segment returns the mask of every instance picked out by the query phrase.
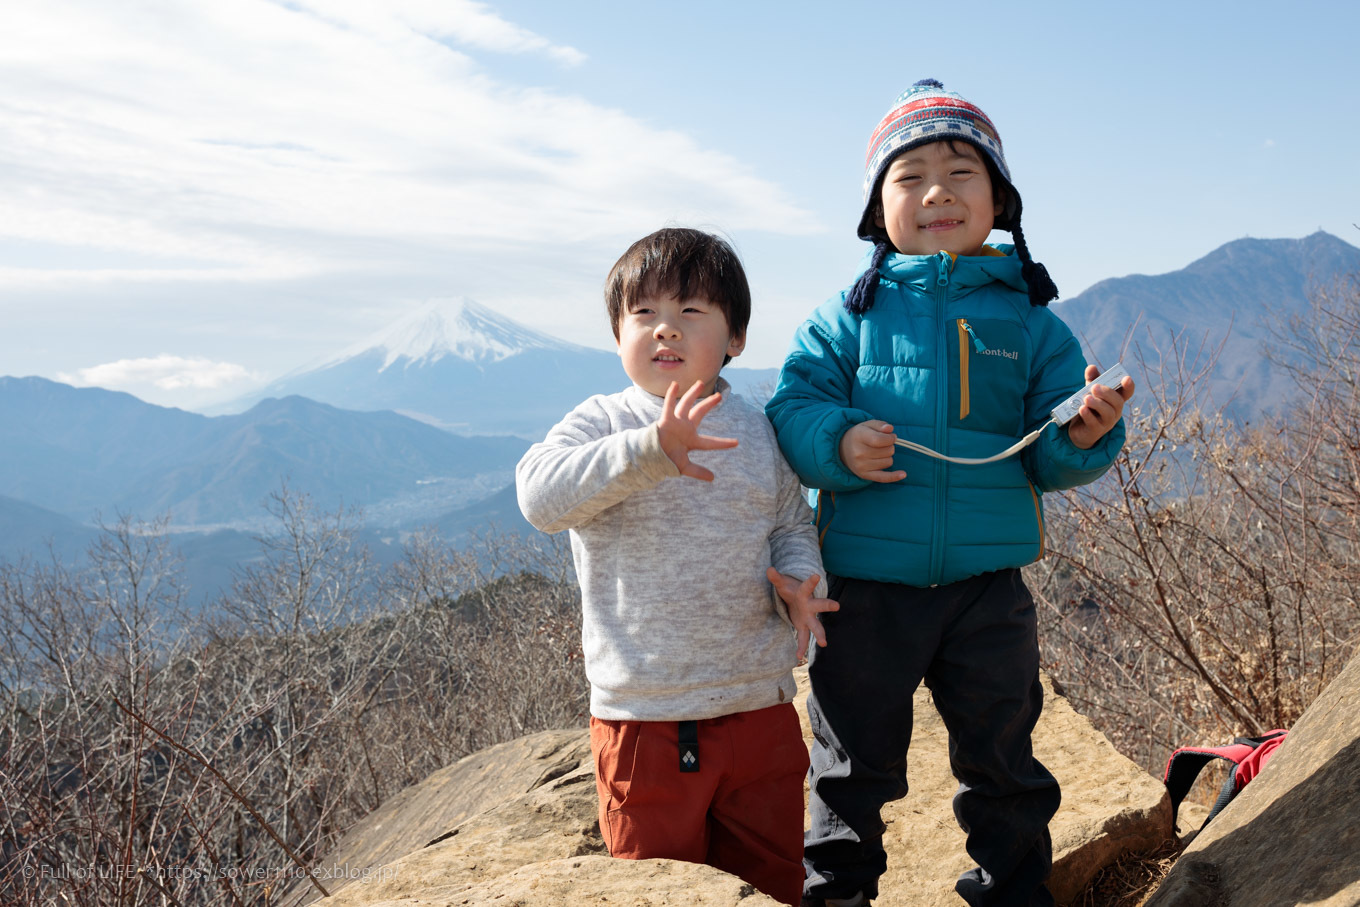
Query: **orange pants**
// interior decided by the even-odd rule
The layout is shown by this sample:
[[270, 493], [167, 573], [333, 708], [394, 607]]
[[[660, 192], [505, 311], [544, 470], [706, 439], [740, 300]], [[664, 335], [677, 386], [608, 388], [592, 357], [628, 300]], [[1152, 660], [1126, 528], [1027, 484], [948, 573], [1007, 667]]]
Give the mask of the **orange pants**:
[[591, 719], [591, 741], [596, 770], [601, 832], [612, 856], [629, 859], [665, 858], [708, 864], [737, 876], [784, 904], [799, 904], [803, 885], [803, 781], [810, 762], [793, 704], [786, 704], [698, 721], [700, 771], [680, 772], [678, 723]]

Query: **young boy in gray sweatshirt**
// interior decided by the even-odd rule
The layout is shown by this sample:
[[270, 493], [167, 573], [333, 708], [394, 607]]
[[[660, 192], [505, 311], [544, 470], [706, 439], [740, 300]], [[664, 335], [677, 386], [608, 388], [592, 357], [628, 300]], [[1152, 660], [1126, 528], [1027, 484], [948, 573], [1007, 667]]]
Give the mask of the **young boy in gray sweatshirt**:
[[621, 393], [590, 397], [526, 453], [516, 470], [519, 503], [528, 521], [545, 532], [569, 531], [583, 602], [583, 645], [591, 695], [591, 737], [596, 766], [601, 830], [613, 857], [668, 858], [709, 864], [738, 876], [784, 903], [797, 904], [802, 890], [803, 780], [809, 764], [795, 709], [792, 670], [812, 638], [825, 645], [818, 614], [838, 607], [827, 599], [811, 511], [762, 411], [732, 393], [718, 372], [744, 348], [751, 296], [741, 264], [727, 242], [694, 229], [661, 229], [633, 244], [610, 271], [604, 292], [620, 356], [633, 385]]

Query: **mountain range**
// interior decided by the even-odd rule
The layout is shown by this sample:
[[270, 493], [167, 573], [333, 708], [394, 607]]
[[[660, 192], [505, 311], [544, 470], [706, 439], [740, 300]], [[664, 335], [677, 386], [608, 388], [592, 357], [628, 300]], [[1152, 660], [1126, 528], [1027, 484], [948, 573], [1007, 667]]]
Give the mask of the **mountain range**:
[[1121, 358], [1134, 373], [1140, 359], [1150, 367], [1168, 364], [1174, 345], [1191, 353], [1221, 349], [1204, 391], [1206, 407], [1221, 408], [1239, 420], [1280, 409], [1296, 392], [1291, 380], [1265, 358], [1264, 349], [1275, 342], [1277, 332], [1293, 318], [1310, 318], [1313, 294], [1332, 289], [1338, 281], [1360, 274], [1360, 249], [1322, 231], [1300, 239], [1242, 239], [1227, 243], [1176, 272], [1154, 276], [1134, 275], [1101, 281], [1070, 300], [1053, 306], [1082, 342], [1089, 358], [1106, 366]]
[[416, 523], [501, 488], [528, 443], [509, 436], [462, 437], [390, 412], [355, 413], [299, 397], [271, 398], [238, 415], [212, 417], [148, 404], [128, 394], [93, 388], [75, 388], [40, 378], [0, 378], [0, 494], [87, 524], [98, 514], [128, 513], [144, 518], [168, 515], [172, 528], [251, 528], [263, 520], [262, 503], [284, 482], [309, 495], [324, 509], [344, 505], [371, 509], [370, 519], [382, 526]]
[[[620, 391], [629, 384], [616, 353], [572, 344], [528, 327], [477, 302], [461, 298], [429, 302], [380, 332], [330, 356], [289, 373], [254, 392], [222, 407], [223, 411], [237, 411], [269, 397], [296, 395], [352, 410], [391, 410], [446, 430], [464, 434], [513, 434], [536, 441], [561, 417], [590, 395]], [[739, 393], [775, 380], [777, 370], [730, 367], [723, 374]]]
[[[472, 301], [454, 300], [429, 305], [329, 358], [284, 376], [221, 415], [210, 416], [145, 403], [126, 393], [71, 387], [41, 378], [0, 377], [0, 560], [42, 553], [47, 544], [62, 558], [89, 545], [98, 518], [113, 522], [123, 513], [149, 519], [165, 514], [186, 559], [207, 577], [229, 577], [229, 563], [251, 550], [250, 534], [268, 526], [264, 502], [284, 484], [311, 495], [320, 508], [359, 507], [371, 536], [392, 541], [413, 528], [434, 525], [454, 539], [494, 523], [504, 531], [531, 532], [515, 505], [512, 468], [523, 451], [565, 412], [590, 395], [618, 389], [626, 379], [614, 353], [562, 343]], [[1207, 393], [1235, 417], [1246, 419], [1284, 404], [1295, 390], [1261, 355], [1280, 323], [1309, 316], [1311, 294], [1360, 271], [1360, 249], [1322, 232], [1298, 240], [1237, 239], [1169, 275], [1130, 275], [1101, 282], [1053, 308], [1071, 326], [1093, 359], [1106, 365], [1121, 357], [1139, 380], [1139, 357], [1154, 364], [1178, 335], [1183, 344], [1222, 347]], [[740, 392], [772, 385], [777, 370], [728, 369], [723, 372]]]

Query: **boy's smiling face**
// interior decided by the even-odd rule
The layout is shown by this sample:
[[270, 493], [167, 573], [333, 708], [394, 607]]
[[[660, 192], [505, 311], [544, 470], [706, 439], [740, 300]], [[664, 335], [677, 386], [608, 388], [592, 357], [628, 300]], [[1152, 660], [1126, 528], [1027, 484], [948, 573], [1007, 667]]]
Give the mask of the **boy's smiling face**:
[[736, 357], [744, 348], [744, 337], [733, 337], [725, 313], [719, 306], [700, 296], [681, 300], [672, 295], [645, 295], [620, 316], [618, 327], [618, 351], [629, 379], [655, 396], [664, 396], [671, 382], [676, 380], [682, 393], [697, 381], [703, 381], [705, 395], [711, 394], [726, 356]]
[[911, 255], [932, 255], [941, 251], [967, 256], [979, 254], [1004, 206], [994, 193], [992, 180], [978, 150], [966, 141], [935, 141], [911, 149], [894, 158], [885, 173], [875, 219], [899, 253]]

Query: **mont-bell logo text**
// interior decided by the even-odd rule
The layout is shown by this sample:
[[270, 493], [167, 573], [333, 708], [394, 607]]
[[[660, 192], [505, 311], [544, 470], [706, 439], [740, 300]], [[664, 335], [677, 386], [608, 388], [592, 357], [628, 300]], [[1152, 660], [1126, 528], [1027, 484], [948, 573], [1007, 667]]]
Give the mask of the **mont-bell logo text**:
[[1012, 360], [1018, 360], [1019, 356], [1019, 351], [1012, 351], [990, 348], [983, 351], [977, 352], [976, 355], [1000, 357]]

